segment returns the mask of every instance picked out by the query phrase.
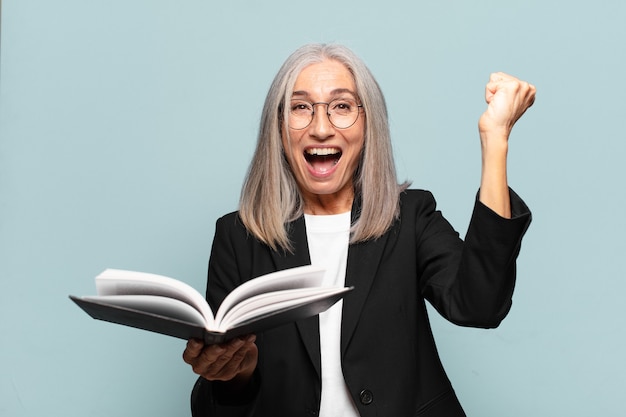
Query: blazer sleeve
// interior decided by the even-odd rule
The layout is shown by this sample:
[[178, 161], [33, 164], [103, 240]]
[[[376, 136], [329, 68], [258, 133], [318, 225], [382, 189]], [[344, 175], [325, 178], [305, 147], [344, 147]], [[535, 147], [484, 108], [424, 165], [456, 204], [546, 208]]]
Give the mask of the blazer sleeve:
[[487, 328], [497, 327], [508, 313], [512, 304], [512, 298], [516, 277], [516, 260], [520, 250], [522, 238], [531, 222], [531, 214], [527, 206], [514, 191], [510, 189], [512, 213], [511, 220], [501, 217], [479, 201], [477, 196], [467, 233], [464, 240], [459, 239], [458, 235], [436, 209], [434, 199], [431, 194], [428, 203], [423, 205], [421, 211], [417, 216], [416, 233], [418, 237], [418, 267], [421, 271], [420, 286], [423, 295], [436, 309], [445, 318], [457, 325]]

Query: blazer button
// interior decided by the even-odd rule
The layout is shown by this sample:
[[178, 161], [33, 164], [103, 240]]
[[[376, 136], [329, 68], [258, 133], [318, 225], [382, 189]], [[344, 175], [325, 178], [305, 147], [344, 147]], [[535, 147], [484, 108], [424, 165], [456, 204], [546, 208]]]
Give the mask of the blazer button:
[[368, 405], [372, 403], [373, 401], [373, 393], [369, 390], [362, 390], [359, 395], [360, 401], [363, 405]]

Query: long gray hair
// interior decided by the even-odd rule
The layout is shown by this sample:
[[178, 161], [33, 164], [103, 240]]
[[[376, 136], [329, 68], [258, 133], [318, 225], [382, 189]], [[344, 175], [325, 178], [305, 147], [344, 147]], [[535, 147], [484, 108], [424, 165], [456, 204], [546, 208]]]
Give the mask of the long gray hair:
[[351, 228], [351, 243], [378, 238], [386, 232], [399, 215], [399, 194], [408, 184], [398, 184], [392, 150], [385, 100], [380, 87], [362, 60], [346, 47], [334, 44], [310, 44], [299, 48], [289, 56], [276, 75], [266, 97], [261, 119], [256, 148], [242, 189], [239, 211], [240, 217], [250, 233], [275, 250], [279, 248], [290, 252], [292, 248], [287, 229], [288, 223], [303, 215], [303, 201], [291, 169], [285, 157], [281, 137], [283, 125], [288, 110], [285, 105], [291, 98], [295, 81], [302, 70], [309, 65], [327, 60], [334, 60], [343, 64], [351, 73], [366, 117], [364, 146], [354, 180], [355, 199], [360, 210]]

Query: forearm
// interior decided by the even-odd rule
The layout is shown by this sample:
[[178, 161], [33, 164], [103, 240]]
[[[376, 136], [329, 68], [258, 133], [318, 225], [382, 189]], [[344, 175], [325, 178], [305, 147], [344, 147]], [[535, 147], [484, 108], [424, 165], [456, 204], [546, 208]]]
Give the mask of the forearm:
[[507, 163], [508, 141], [506, 137], [497, 137], [481, 132], [482, 163], [481, 180], [479, 198], [481, 202], [503, 218], [511, 218], [511, 212], [510, 197], [507, 176]]

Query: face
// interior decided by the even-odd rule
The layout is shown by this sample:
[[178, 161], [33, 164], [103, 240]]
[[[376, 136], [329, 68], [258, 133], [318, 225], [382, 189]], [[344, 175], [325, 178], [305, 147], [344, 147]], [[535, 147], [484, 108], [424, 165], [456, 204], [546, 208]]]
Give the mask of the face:
[[[283, 145], [288, 160], [304, 199], [305, 212], [311, 214], [332, 214], [350, 211], [354, 197], [353, 180], [354, 174], [359, 162], [364, 141], [365, 117], [363, 110], [359, 108], [358, 118], [352, 126], [342, 129], [336, 127], [330, 122], [325, 104], [315, 104], [313, 120], [306, 128], [298, 130], [283, 125]], [[328, 103], [336, 99], [352, 99], [358, 101], [355, 85], [352, 75], [344, 65], [336, 61], [328, 60], [304, 68], [297, 78], [292, 99], [312, 103]]]

